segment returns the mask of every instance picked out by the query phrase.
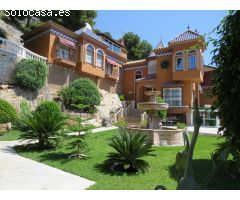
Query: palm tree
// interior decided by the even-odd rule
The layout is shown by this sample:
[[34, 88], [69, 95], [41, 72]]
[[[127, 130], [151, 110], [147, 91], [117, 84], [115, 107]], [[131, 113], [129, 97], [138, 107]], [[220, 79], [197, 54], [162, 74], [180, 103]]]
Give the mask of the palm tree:
[[127, 131], [124, 128], [123, 130], [113, 137], [111, 141], [110, 146], [115, 149], [115, 152], [112, 152], [108, 154], [107, 159], [104, 164], [110, 165], [112, 169], [116, 170], [117, 169], [120, 171], [132, 172], [136, 172], [140, 171], [144, 172], [149, 168], [149, 164], [144, 160], [140, 158], [151, 155], [153, 155], [149, 153], [153, 151], [151, 148], [152, 146], [149, 141], [147, 137], [147, 136]]
[[38, 139], [38, 147], [39, 149], [43, 149], [48, 146], [49, 146], [51, 142], [49, 141], [56, 141], [59, 139], [58, 134], [65, 124], [66, 118], [63, 114], [55, 115], [47, 114], [47, 112], [33, 112], [29, 113], [26, 113], [22, 118], [22, 122], [30, 129], [21, 136], [25, 139], [34, 140]]

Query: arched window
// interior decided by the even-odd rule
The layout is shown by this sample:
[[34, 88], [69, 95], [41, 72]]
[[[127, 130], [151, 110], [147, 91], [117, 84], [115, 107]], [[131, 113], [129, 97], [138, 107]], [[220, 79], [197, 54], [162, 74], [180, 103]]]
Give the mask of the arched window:
[[188, 69], [196, 69], [196, 59], [197, 61], [196, 56], [196, 51], [190, 51], [188, 54]]
[[97, 53], [97, 55], [96, 66], [99, 67], [103, 68], [104, 64], [104, 54], [102, 50], [98, 50]]
[[183, 70], [184, 66], [183, 61], [184, 63], [183, 57], [183, 53], [182, 52], [178, 52], [176, 55], [175, 59], [175, 63], [176, 71], [180, 71]]
[[94, 61], [94, 49], [92, 45], [87, 45], [86, 59], [85, 57], [86, 62], [93, 65]]
[[142, 71], [136, 71], [135, 75], [135, 79], [143, 78], [142, 77]]

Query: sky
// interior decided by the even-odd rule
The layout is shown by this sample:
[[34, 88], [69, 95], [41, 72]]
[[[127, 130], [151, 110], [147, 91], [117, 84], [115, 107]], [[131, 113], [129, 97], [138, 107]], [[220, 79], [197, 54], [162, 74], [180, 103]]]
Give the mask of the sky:
[[[171, 11], [128, 11], [110, 11], [107, 10], [103, 11], [97, 11], [98, 15], [95, 21], [96, 21], [95, 28], [99, 29], [103, 32], [110, 32], [115, 39], [121, 38], [124, 33], [129, 32], [133, 32], [139, 35], [141, 39], [145, 39], [152, 44], [153, 48], [157, 45], [162, 38], [163, 43], [167, 45], [169, 41], [183, 32], [186, 31], [188, 26], [193, 30], [197, 29], [200, 34], [207, 34], [211, 32], [221, 21], [227, 14], [227, 11]], [[206, 65], [211, 63], [212, 56], [210, 52], [213, 50], [213, 46], [210, 43], [204, 54], [204, 61]], [[216, 38], [217, 36], [212, 34], [211, 37]]]

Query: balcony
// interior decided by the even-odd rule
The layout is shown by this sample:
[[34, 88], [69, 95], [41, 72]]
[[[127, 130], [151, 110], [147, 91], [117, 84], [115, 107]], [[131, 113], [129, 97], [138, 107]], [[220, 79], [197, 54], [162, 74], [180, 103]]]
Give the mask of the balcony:
[[29, 50], [18, 44], [5, 39], [0, 37], [0, 49], [9, 53], [16, 55], [18, 57], [26, 59], [31, 59], [38, 60], [45, 63], [47, 62], [47, 58], [46, 58], [35, 53]]
[[54, 60], [54, 64], [60, 65], [68, 68], [75, 68], [76, 66], [76, 62], [66, 59], [62, 58], [55, 58]]
[[85, 62], [85, 63], [82, 64], [80, 68], [80, 74], [81, 72], [84, 73], [94, 76], [102, 78], [105, 78], [105, 72], [103, 68], [98, 67], [91, 64], [89, 64]]
[[203, 76], [202, 71], [198, 69], [194, 69], [194, 70], [176, 71], [174, 71], [173, 74], [173, 80], [176, 81], [191, 81], [202, 82], [203, 80]]
[[119, 80], [119, 75], [116, 73], [106, 73], [105, 78], [106, 76], [106, 79], [116, 80], [115, 81]]

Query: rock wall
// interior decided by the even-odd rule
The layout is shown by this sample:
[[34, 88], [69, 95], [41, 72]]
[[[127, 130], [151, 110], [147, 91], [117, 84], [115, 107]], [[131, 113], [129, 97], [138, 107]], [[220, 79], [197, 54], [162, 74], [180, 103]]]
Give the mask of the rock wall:
[[12, 104], [16, 109], [18, 113], [20, 110], [20, 104], [22, 100], [27, 100], [32, 109], [34, 109], [41, 101], [46, 100], [51, 100], [52, 98], [49, 91], [48, 92], [48, 87], [46, 86], [38, 92], [31, 92], [27, 91], [15, 86], [1, 85], [0, 86], [0, 98], [5, 100]]
[[13, 24], [7, 23], [4, 21], [0, 19], [0, 26], [7, 34], [7, 39], [11, 41], [15, 42], [19, 44], [21, 44], [21, 38], [22, 32], [17, 29]]
[[102, 98], [101, 102], [99, 106], [97, 106], [97, 111], [98, 109], [96, 116], [97, 121], [101, 121], [104, 126], [110, 125], [113, 120], [114, 115], [121, 107], [122, 109], [122, 104], [117, 94], [111, 93], [108, 92], [104, 90], [100, 90], [100, 93]]

